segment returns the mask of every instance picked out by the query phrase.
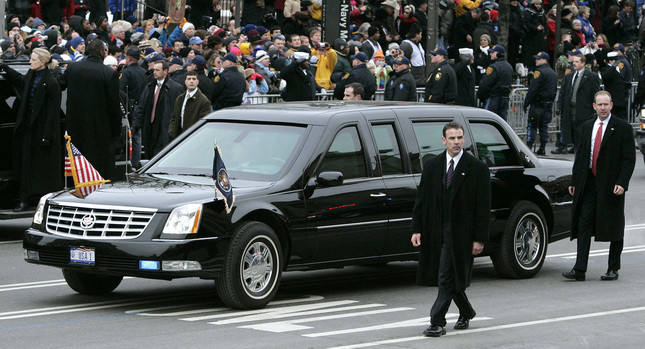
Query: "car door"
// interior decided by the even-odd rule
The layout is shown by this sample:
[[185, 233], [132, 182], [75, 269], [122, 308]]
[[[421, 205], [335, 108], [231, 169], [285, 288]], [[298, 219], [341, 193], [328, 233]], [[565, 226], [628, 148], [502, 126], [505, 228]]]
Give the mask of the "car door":
[[413, 253], [414, 250], [410, 242], [410, 234], [411, 220], [417, 186], [412, 171], [409, 157], [408, 157], [401, 126], [393, 111], [384, 110], [365, 115], [375, 144], [378, 155], [377, 160], [378, 164], [377, 169], [383, 178], [387, 193], [386, 207], [388, 214], [388, 231], [381, 254], [384, 258], [407, 253]]
[[[387, 229], [386, 191], [382, 177], [374, 172], [376, 165], [374, 147], [361, 114], [337, 117], [343, 121], [326, 133], [323, 155], [316, 168], [314, 178], [310, 179], [305, 190], [307, 194], [306, 203], [308, 234], [307, 242], [313, 251], [311, 259], [313, 263], [332, 261], [339, 261], [379, 256]], [[321, 183], [320, 177], [333, 172], [341, 172], [343, 176], [342, 184], [328, 185]]]

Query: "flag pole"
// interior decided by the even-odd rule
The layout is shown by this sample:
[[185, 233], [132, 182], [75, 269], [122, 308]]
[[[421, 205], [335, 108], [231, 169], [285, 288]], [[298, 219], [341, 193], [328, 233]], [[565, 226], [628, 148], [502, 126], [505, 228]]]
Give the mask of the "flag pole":
[[[68, 188], [67, 185], [67, 177], [65, 174], [65, 160], [64, 162], [63, 171], [64, 185], [64, 189], [67, 193]], [[65, 131], [64, 138], [66, 144], [67, 140], [68, 134], [66, 130]], [[65, 152], [67, 155], [66, 146], [65, 148]]]

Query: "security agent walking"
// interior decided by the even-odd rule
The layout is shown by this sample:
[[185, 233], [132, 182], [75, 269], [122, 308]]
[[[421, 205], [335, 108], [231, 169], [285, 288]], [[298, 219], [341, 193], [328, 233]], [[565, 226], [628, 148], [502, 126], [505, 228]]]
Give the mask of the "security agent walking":
[[376, 90], [376, 80], [374, 74], [372, 74], [366, 65], [368, 58], [363, 52], [359, 52], [357, 55], [351, 56], [353, 68], [337, 83], [334, 92], [334, 99], [343, 99], [346, 86], [354, 82], [360, 83], [363, 87], [365, 92], [363, 98], [366, 100], [371, 100]]
[[400, 56], [393, 61], [393, 70], [390, 74], [390, 78], [386, 86], [384, 94], [384, 99], [387, 101], [417, 101], [416, 88], [416, 82], [410, 71], [410, 61], [406, 57]]
[[573, 198], [571, 239], [577, 239], [577, 253], [576, 262], [572, 270], [562, 273], [565, 278], [578, 281], [584, 281], [587, 268], [591, 239], [593, 235], [596, 241], [610, 241], [607, 273], [601, 276], [601, 280], [617, 280], [623, 244], [625, 221], [625, 196], [635, 165], [635, 151], [632, 128], [629, 123], [611, 114], [612, 105], [611, 96], [607, 91], [596, 92], [593, 106], [598, 116], [585, 122], [582, 128], [581, 136], [577, 142], [577, 150], [569, 191]]
[[626, 87], [623, 76], [620, 74], [624, 71], [624, 67], [618, 59], [618, 54], [615, 52], [609, 52], [606, 59], [607, 65], [602, 70], [601, 76], [604, 87], [604, 89], [611, 94], [613, 102], [612, 115], [627, 121], [627, 99], [629, 91]]
[[540, 146], [536, 153], [538, 155], [545, 155], [545, 148], [548, 141], [548, 128], [552, 118], [552, 110], [557, 91], [557, 76], [555, 72], [549, 65], [549, 55], [545, 52], [541, 52], [534, 56], [536, 67], [524, 101], [524, 111], [528, 113], [527, 136], [527, 144], [531, 150], [536, 139], [538, 128], [540, 133]]
[[214, 78], [215, 86], [212, 96], [212, 106], [214, 110], [222, 109], [227, 107], [238, 106], [242, 104], [244, 92], [246, 91], [246, 80], [243, 74], [237, 69], [237, 57], [234, 53], [229, 53], [221, 59], [224, 70]]
[[457, 95], [455, 99], [455, 104], [476, 107], [475, 88], [475, 81], [476, 77], [475, 72], [471, 65], [474, 63], [473, 49], [469, 48], [459, 48], [460, 61], [454, 65], [454, 69], [457, 79]]
[[439, 286], [438, 294], [430, 313], [431, 325], [424, 332], [425, 336], [438, 337], [446, 333], [446, 314], [453, 300], [458, 307], [460, 315], [454, 329], [468, 329], [470, 320], [477, 315], [466, 295], [465, 290], [470, 284], [474, 256], [481, 253], [489, 237], [491, 191], [488, 167], [484, 163], [463, 150], [464, 132], [462, 125], [454, 121], [444, 125], [442, 142], [446, 147], [446, 151], [424, 163], [423, 171], [414, 206], [413, 213], [411, 243], [416, 247], [420, 247], [417, 280], [417, 284], [424, 286]]
[[598, 75], [590, 71], [585, 69], [586, 57], [581, 55], [577, 55], [573, 57], [574, 71], [566, 75], [563, 79], [561, 87], [556, 104], [556, 114], [561, 115], [561, 136], [558, 148], [550, 152], [553, 154], [564, 154], [568, 152], [573, 153], [574, 149], [573, 144], [578, 144], [577, 140], [580, 136], [582, 125], [593, 116], [593, 103], [595, 94], [600, 90], [600, 85]]
[[485, 103], [485, 109], [495, 113], [506, 120], [513, 75], [513, 69], [504, 56], [505, 52], [505, 48], [501, 45], [497, 44], [488, 50], [491, 58], [494, 62], [487, 68], [486, 73], [481, 80], [478, 93], [481, 101]]
[[435, 69], [431, 72], [426, 81], [425, 90], [425, 103], [435, 103], [454, 104], [457, 92], [457, 78], [454, 70], [447, 60], [447, 51], [443, 48], [436, 48], [435, 50], [429, 52], [432, 56], [431, 62], [436, 65]]

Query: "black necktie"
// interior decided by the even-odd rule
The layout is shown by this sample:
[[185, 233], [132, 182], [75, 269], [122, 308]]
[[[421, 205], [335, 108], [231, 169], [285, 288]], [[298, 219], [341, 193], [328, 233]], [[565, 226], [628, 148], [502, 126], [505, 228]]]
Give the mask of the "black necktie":
[[454, 169], [454, 159], [451, 159], [450, 162], [449, 167], [446, 174], [446, 187], [450, 187], [452, 180], [453, 173]]

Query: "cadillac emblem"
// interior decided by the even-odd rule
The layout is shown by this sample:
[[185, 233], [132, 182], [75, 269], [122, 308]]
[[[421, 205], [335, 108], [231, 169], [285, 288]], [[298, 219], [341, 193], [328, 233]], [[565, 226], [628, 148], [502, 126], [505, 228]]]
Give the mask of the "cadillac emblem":
[[81, 218], [80, 225], [81, 228], [87, 230], [87, 229], [91, 229], [94, 225], [96, 221], [96, 217], [92, 214], [87, 214]]

